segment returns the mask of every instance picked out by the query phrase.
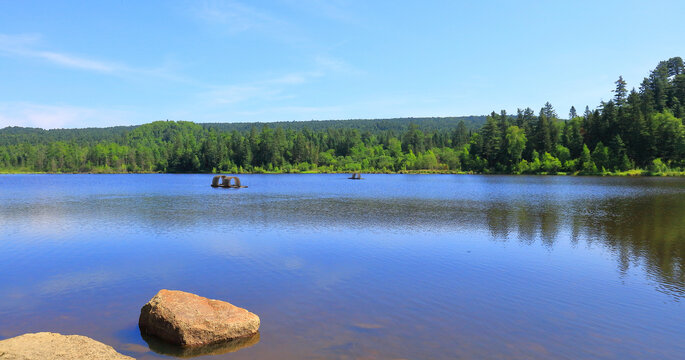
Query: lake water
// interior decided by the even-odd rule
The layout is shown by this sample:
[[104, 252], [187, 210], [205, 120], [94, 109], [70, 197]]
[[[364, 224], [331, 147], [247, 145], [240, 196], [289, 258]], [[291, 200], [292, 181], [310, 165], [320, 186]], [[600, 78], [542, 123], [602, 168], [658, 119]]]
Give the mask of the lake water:
[[260, 336], [213, 350], [218, 359], [683, 359], [685, 352], [685, 179], [443, 175], [366, 175], [363, 181], [346, 180], [346, 175], [240, 175], [245, 190], [210, 188], [211, 175], [0, 175], [0, 339], [38, 330], [85, 335], [113, 346], [117, 351], [141, 359], [169, 358], [157, 352], [181, 354], [139, 334], [137, 324], [140, 308], [161, 288], [184, 290], [244, 307], [261, 316]]

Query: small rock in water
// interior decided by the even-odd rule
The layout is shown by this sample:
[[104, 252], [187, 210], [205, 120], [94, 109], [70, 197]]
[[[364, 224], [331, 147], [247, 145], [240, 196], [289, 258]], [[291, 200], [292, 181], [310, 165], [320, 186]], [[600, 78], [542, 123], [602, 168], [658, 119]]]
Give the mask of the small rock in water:
[[88, 360], [135, 360], [135, 359], [118, 353], [110, 346], [99, 342], [85, 336], [77, 335], [62, 335], [57, 333], [43, 332], [38, 333], [31, 333], [0, 341], [0, 359], [15, 360], [55, 360], [59, 359]]
[[258, 331], [260, 324], [259, 317], [245, 309], [233, 305], [224, 301], [208, 299], [188, 292], [162, 289], [140, 310], [139, 327], [144, 334], [152, 335], [176, 345], [187, 346], [198, 346], [211, 344], [249, 336], [254, 334]]

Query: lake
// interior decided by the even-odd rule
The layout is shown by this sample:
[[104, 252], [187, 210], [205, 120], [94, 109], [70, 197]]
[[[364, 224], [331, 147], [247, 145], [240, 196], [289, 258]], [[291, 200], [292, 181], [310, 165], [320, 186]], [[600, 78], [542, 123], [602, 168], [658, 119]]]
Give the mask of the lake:
[[225, 348], [209, 349], [220, 359], [682, 359], [685, 353], [685, 178], [631, 178], [444, 175], [365, 175], [362, 181], [347, 180], [347, 175], [240, 175], [245, 190], [210, 188], [211, 175], [0, 175], [0, 339], [28, 332], [48, 331], [89, 336], [137, 359], [169, 358], [166, 354], [187, 355], [141, 336], [137, 326], [140, 309], [161, 288], [189, 291], [205, 297], [225, 300], [258, 314], [262, 323], [258, 337]]

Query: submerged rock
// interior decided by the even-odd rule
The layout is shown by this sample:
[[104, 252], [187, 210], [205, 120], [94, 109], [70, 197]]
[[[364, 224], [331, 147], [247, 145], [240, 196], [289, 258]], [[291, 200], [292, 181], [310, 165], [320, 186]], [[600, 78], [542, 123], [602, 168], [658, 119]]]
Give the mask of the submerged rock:
[[141, 310], [139, 325], [142, 333], [155, 336], [170, 343], [186, 347], [207, 345], [250, 336], [258, 332], [260, 324], [259, 317], [245, 309], [233, 305], [224, 301], [208, 299], [194, 294], [181, 291], [167, 290], [160, 290]]
[[235, 339], [224, 341], [202, 346], [187, 347], [171, 344], [153, 336], [141, 333], [143, 340], [147, 342], [149, 349], [156, 353], [181, 358], [190, 358], [202, 356], [219, 355], [235, 352], [242, 349], [250, 347], [258, 343], [260, 339], [260, 335], [258, 331], [255, 334]]
[[43, 332], [38, 333], [31, 333], [0, 341], [0, 359], [15, 360], [51, 360], [55, 359], [92, 360], [135, 360], [135, 359], [118, 353], [112, 347], [81, 335], [62, 335], [57, 333]]

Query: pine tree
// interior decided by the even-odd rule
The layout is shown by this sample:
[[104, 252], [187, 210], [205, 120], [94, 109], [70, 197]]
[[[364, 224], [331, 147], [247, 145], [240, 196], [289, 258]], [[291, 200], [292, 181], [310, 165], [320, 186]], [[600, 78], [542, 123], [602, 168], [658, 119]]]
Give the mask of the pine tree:
[[463, 121], [460, 121], [457, 126], [452, 135], [452, 147], [456, 149], [461, 149], [468, 141], [469, 134]]
[[619, 79], [615, 82], [616, 86], [615, 90], [612, 91], [615, 93], [614, 97], [614, 101], [617, 106], [622, 106], [624, 103], [626, 98], [627, 92], [627, 84], [622, 77], [623, 76], [619, 76]]
[[499, 124], [495, 116], [497, 115], [493, 113], [494, 116], [489, 116], [486, 123], [483, 127], [482, 131], [483, 143], [483, 157], [488, 160], [489, 163], [492, 167], [498, 159], [499, 156], [502, 149], [502, 137]]
[[551, 152], [553, 147], [550, 122], [547, 113], [543, 107], [540, 112], [537, 124], [535, 128], [535, 138], [536, 144], [535, 149], [541, 152]]

